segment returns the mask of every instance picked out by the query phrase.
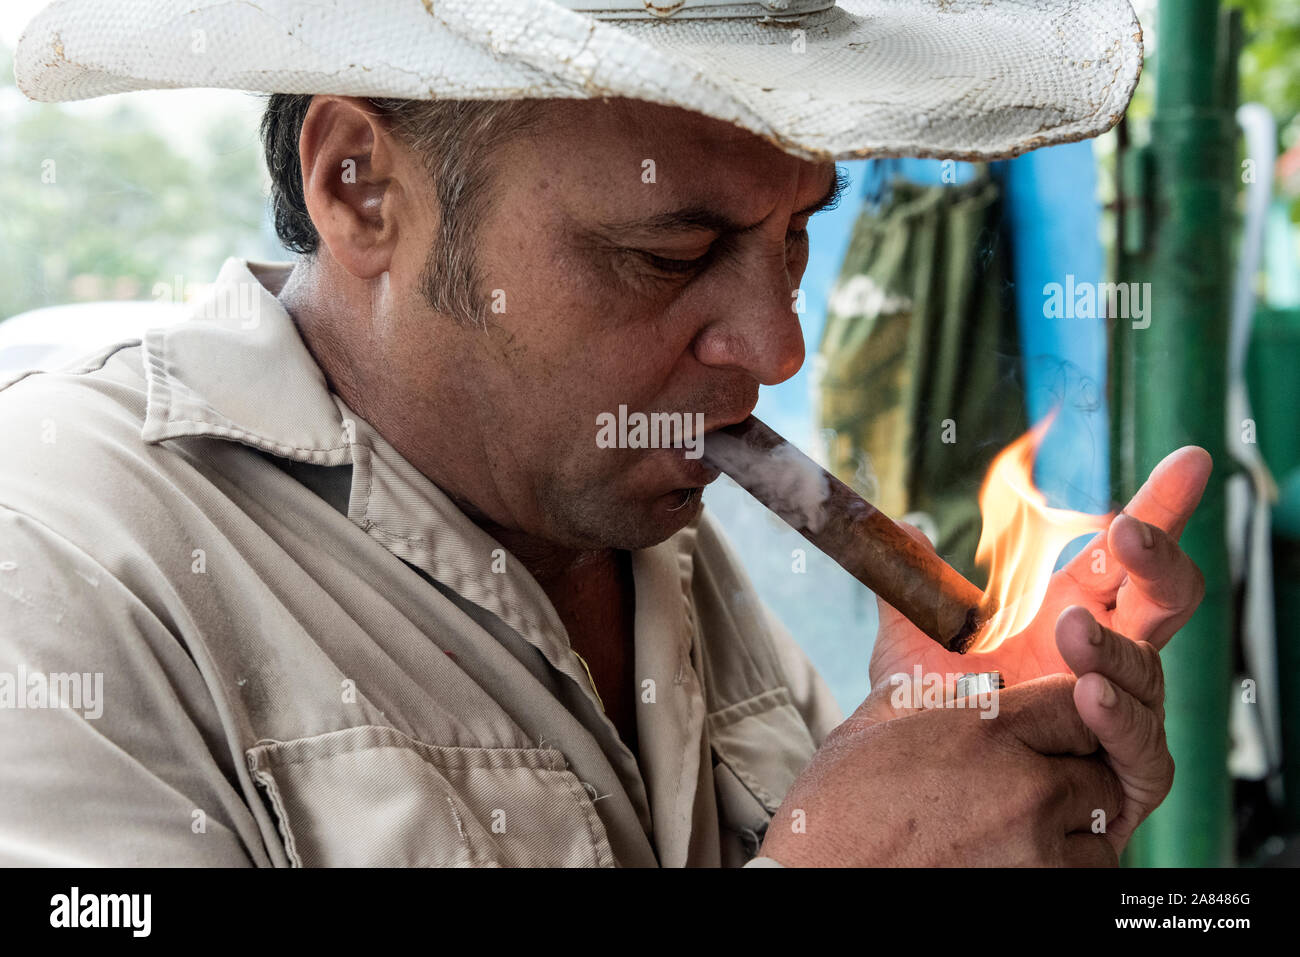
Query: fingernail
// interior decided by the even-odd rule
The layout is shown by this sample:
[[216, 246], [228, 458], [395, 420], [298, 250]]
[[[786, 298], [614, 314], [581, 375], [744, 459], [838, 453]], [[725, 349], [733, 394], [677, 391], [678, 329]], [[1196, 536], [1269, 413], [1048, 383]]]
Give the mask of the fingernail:
[[1144, 522], [1140, 522], [1141, 535], [1144, 547], [1150, 550], [1154, 545], [1154, 537], [1150, 526]]
[[1110, 708], [1114, 706], [1117, 700], [1117, 696], [1113, 685], [1106, 679], [1102, 677], [1102, 686], [1099, 698], [1099, 701], [1102, 707]]
[[1103, 637], [1101, 628], [1098, 622], [1090, 617], [1090, 629], [1088, 637], [1089, 643], [1094, 646], [1102, 645]]

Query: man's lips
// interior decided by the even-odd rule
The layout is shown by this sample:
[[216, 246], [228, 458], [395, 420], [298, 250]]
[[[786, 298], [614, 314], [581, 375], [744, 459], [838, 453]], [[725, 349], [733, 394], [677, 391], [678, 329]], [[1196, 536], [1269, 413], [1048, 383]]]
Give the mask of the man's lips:
[[722, 473], [705, 464], [702, 458], [686, 458], [687, 449], [678, 447], [667, 447], [662, 449], [642, 450], [638, 470], [641, 476], [639, 483], [652, 496], [665, 495], [691, 488], [701, 488], [713, 482]]
[[702, 487], [711, 483], [721, 474], [719, 470], [705, 464], [702, 458], [686, 458], [686, 449], [676, 448], [666, 450], [675, 460], [675, 468], [679, 476], [684, 479], [684, 483], [674, 488], [693, 487]]
[[674, 488], [703, 487], [715, 481], [721, 474], [720, 470], [706, 464], [702, 457], [703, 443], [707, 443], [709, 433], [744, 421], [752, 413], [751, 409], [738, 414], [718, 417], [712, 420], [707, 417], [703, 435], [695, 437], [694, 449], [689, 450], [697, 457], [691, 458], [686, 457], [687, 448], [677, 447], [665, 450], [674, 457], [677, 470], [685, 483]]
[[623, 449], [623, 455], [633, 455], [634, 459], [624, 459], [629, 464], [639, 459], [641, 463], [637, 470], [648, 468], [656, 477], [663, 473], [662, 479], [652, 479], [655, 485], [663, 488], [664, 495], [690, 488], [703, 488], [721, 476], [721, 471], [704, 463], [703, 452], [709, 433], [743, 422], [750, 416], [752, 410], [750, 406], [733, 413], [720, 413], [715, 416], [705, 415], [701, 429], [688, 437], [680, 436], [678, 445], [655, 448]]

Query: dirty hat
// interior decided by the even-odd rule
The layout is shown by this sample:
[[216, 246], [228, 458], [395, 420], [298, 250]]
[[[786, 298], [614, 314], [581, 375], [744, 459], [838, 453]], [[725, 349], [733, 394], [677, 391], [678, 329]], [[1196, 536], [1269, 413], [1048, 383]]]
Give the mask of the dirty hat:
[[428, 99], [488, 99], [629, 97], [683, 108], [743, 127], [796, 156], [818, 160], [897, 155], [990, 159], [1097, 135], [1115, 125], [1130, 100], [1142, 64], [1141, 30], [1127, 0], [707, 0], [193, 0], [57, 0], [30, 22], [15, 51], [18, 88], [35, 101], [61, 101], [150, 88], [215, 87], [256, 91]]

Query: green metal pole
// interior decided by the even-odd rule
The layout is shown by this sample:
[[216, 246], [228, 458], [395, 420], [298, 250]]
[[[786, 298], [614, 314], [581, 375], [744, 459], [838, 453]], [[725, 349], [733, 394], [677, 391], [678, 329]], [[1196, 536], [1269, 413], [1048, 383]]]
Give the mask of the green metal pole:
[[1172, 793], [1135, 835], [1127, 861], [1142, 866], [1218, 866], [1233, 863], [1231, 786], [1227, 761], [1233, 615], [1225, 534], [1225, 479], [1229, 471], [1225, 416], [1228, 332], [1232, 278], [1235, 174], [1235, 93], [1228, 68], [1236, 60], [1224, 50], [1218, 0], [1162, 0], [1159, 7], [1155, 109], [1151, 130], [1151, 220], [1143, 273], [1150, 277], [1149, 326], [1141, 330], [1119, 321], [1115, 334], [1126, 336], [1132, 375], [1131, 422], [1135, 478], [1139, 481], [1170, 451], [1185, 444], [1199, 444], [1212, 454], [1216, 466], [1200, 507], [1182, 535], [1182, 545], [1206, 575], [1206, 595], [1200, 609], [1162, 654], [1167, 678], [1166, 727], [1177, 770]]

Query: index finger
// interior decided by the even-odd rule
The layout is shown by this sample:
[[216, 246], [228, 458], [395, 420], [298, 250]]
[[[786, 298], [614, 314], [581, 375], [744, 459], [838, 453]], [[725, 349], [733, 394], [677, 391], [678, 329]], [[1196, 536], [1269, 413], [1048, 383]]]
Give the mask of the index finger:
[[[1168, 455], [1155, 467], [1146, 481], [1124, 509], [1123, 513], [1161, 528], [1176, 542], [1202, 497], [1213, 466], [1209, 452], [1197, 446], [1185, 446]], [[1095, 595], [1107, 605], [1113, 604], [1116, 592], [1127, 574], [1122, 562], [1115, 561], [1108, 542], [1109, 528], [1098, 533], [1087, 546], [1066, 565], [1063, 572], [1088, 592]], [[1103, 553], [1102, 571], [1095, 573], [1098, 549]]]
[[1155, 467], [1146, 481], [1123, 511], [1142, 521], [1159, 526], [1175, 540], [1179, 538], [1188, 520], [1200, 501], [1213, 467], [1212, 458], [1206, 450], [1197, 446], [1185, 446], [1168, 455]]

